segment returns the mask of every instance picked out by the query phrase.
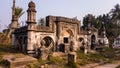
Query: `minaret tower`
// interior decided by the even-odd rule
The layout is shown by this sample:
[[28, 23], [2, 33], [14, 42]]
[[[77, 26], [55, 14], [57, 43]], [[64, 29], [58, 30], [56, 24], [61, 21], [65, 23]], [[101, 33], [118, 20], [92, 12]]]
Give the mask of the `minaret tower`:
[[28, 26], [30, 24], [36, 24], [36, 14], [35, 3], [32, 1], [30, 1], [28, 5], [29, 9], [28, 7], [27, 14], [27, 22]]
[[13, 4], [12, 11], [12, 22], [10, 26], [10, 28], [14, 30], [14, 29], [18, 28], [18, 19], [16, 15], [15, 14], [15, 9], [16, 5], [15, 7], [16, 0], [13, 0]]
[[35, 33], [34, 35], [36, 28], [36, 14], [35, 3], [32, 1], [30, 1], [28, 5], [27, 16], [27, 20], [26, 24], [27, 22], [28, 32], [27, 30], [28, 34], [27, 32], [28, 37], [28, 41], [27, 44], [28, 42], [27, 47], [27, 52], [30, 56], [34, 56], [35, 51], [34, 53], [35, 49], [34, 48], [35, 46], [32, 40], [34, 40], [33, 36], [34, 37], [35, 37]]
[[12, 11], [12, 16], [16, 15], [15, 14], [15, 0], [13, 0], [13, 4]]
[[13, 31], [14, 33], [14, 30], [18, 28], [18, 19], [16, 15], [15, 14], [15, 2], [16, 4], [15, 0], [13, 0], [12, 13], [12, 18], [9, 28], [9, 32], [7, 34], [8, 37], [10, 37], [12, 33]]

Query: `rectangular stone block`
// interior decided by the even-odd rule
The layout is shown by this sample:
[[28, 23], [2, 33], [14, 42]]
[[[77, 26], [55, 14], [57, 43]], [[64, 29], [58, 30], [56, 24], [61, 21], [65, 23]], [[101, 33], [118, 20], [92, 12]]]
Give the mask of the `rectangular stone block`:
[[76, 52], [72, 52], [68, 54], [68, 64], [71, 63], [75, 63], [77, 58]]

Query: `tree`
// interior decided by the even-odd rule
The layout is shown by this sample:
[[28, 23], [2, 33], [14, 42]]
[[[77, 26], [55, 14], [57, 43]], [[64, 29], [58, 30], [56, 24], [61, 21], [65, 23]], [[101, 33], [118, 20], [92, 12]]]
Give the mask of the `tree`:
[[120, 5], [118, 4], [116, 5], [115, 5], [114, 9], [111, 9], [110, 13], [112, 17], [112, 19], [116, 20], [114, 19], [120, 19]]
[[115, 28], [117, 31], [116, 37], [117, 36], [120, 34], [119, 32], [120, 24], [119, 26], [120, 20], [120, 5], [118, 4], [116, 5], [115, 5], [114, 9], [111, 9], [110, 13], [112, 17], [113, 18], [111, 18], [114, 24], [115, 24]]
[[17, 23], [13, 23], [13, 22], [8, 25], [8, 32], [6, 34], [7, 37], [10, 37], [13, 30], [14, 29], [10, 29], [15, 26], [12, 25], [16, 24], [16, 27], [20, 26], [19, 25], [18, 21], [20, 17], [24, 14], [23, 9], [19, 7], [15, 7], [15, 11], [13, 16], [12, 16], [14, 20], [14, 17], [15, 15], [17, 20], [16, 21]]
[[45, 19], [44, 18], [40, 18], [39, 22], [39, 26], [40, 25], [44, 26], [45, 24]]
[[93, 23], [95, 23], [95, 16], [91, 15], [93, 14], [90, 14], [86, 15], [83, 19], [83, 26], [84, 28], [90, 26], [92, 26]]
[[16, 7], [15, 10], [15, 16], [19, 17], [17, 18], [19, 19], [24, 13], [22, 8], [18, 7]]

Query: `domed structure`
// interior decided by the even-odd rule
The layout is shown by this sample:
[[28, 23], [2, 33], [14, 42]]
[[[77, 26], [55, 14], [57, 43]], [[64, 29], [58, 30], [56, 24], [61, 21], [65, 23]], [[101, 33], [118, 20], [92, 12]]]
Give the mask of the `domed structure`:
[[30, 7], [35, 7], [35, 3], [32, 1], [30, 1], [28, 5]]
[[28, 14], [27, 20], [27, 24], [34, 23], [36, 23], [36, 14], [35, 3], [32, 1], [30, 1], [28, 5], [28, 7], [27, 14], [28, 12], [27, 16]]

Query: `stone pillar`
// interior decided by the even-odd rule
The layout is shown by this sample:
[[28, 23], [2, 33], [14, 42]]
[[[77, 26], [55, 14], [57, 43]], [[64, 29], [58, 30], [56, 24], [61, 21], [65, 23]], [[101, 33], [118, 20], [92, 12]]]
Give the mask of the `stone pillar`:
[[75, 63], [76, 63], [77, 57], [76, 52], [72, 52], [68, 54], [68, 64]]
[[15, 35], [13, 33], [12, 35], [12, 46], [15, 47], [16, 45]]
[[88, 35], [87, 40], [88, 52], [91, 52], [91, 35]]

